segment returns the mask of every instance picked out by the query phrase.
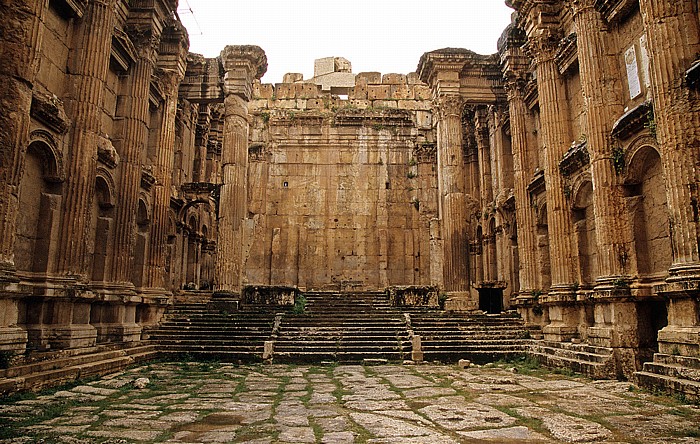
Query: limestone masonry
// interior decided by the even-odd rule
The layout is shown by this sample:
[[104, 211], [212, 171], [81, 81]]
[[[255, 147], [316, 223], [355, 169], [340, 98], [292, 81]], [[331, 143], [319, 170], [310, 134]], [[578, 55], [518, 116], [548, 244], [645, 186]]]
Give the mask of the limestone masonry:
[[188, 52], [188, 36], [177, 15], [177, 0], [7, 0], [0, 8], [0, 289], [0, 350], [3, 360], [16, 365], [46, 353], [142, 343], [172, 304], [207, 300], [235, 310], [252, 293], [258, 302], [290, 304], [296, 295], [312, 291], [351, 294], [381, 292], [453, 311], [498, 313], [515, 309], [528, 325], [541, 327], [543, 340], [532, 340], [531, 352], [552, 365], [576, 367], [565, 351], [596, 360], [599, 350], [608, 350], [610, 363], [602, 377], [622, 377], [700, 397], [700, 263], [698, 191], [700, 152], [700, 17], [694, 0], [506, 0], [516, 13], [499, 41], [497, 55], [480, 55], [466, 49], [444, 48], [422, 54], [415, 73], [353, 73], [351, 62], [339, 56], [317, 59], [311, 80], [290, 72], [279, 85], [260, 83], [269, 61], [259, 46], [226, 46], [216, 59]]

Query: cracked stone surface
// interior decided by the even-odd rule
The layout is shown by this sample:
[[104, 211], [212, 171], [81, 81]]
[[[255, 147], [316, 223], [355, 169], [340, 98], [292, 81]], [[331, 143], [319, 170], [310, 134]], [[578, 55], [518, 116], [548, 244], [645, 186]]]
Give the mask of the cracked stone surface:
[[[54, 443], [58, 444], [91, 443], [127, 444], [132, 443], [402, 443], [440, 444], [447, 443], [700, 443], [700, 407], [640, 391], [627, 382], [597, 381], [536, 371], [523, 375], [498, 366], [472, 367], [464, 370], [449, 365], [373, 366], [347, 365], [310, 366], [202, 364], [204, 363], [155, 363], [89, 382], [30, 397], [0, 400], [0, 444]], [[132, 383], [140, 377], [147, 377], [152, 382], [144, 389], [136, 389]]]

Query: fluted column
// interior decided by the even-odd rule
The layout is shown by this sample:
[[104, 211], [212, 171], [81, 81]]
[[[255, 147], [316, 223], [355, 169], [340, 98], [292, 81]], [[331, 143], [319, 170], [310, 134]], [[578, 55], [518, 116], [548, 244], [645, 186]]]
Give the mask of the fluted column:
[[695, 105], [696, 99], [689, 98], [689, 91], [684, 82], [684, 73], [690, 67], [700, 51], [700, 33], [695, 2], [690, 0], [640, 0], [639, 4], [647, 34], [647, 41], [650, 58], [650, 72], [657, 136], [663, 166], [671, 231], [673, 260], [671, 268], [672, 281], [674, 277], [700, 276], [700, 259], [698, 249], [697, 192], [698, 171], [696, 166], [699, 159], [700, 137], [700, 112]]
[[164, 101], [162, 107], [161, 123], [159, 128], [153, 170], [155, 181], [153, 188], [153, 212], [146, 270], [146, 286], [151, 288], [164, 289], [165, 285], [164, 279], [168, 229], [168, 214], [170, 203], [174, 157], [175, 129], [178, 95], [177, 87], [182, 78], [176, 71], [167, 70], [160, 70], [159, 75], [164, 94]]
[[619, 185], [612, 158], [611, 128], [613, 123], [623, 112], [619, 75], [609, 71], [609, 66], [615, 66], [615, 62], [611, 63], [609, 53], [605, 47], [608, 36], [600, 14], [594, 7], [595, 0], [571, 0], [578, 40], [579, 69], [586, 113], [587, 148], [590, 156], [590, 169], [592, 178], [596, 236], [598, 247], [598, 281], [607, 286], [614, 280], [628, 274], [626, 258], [631, 254], [624, 239], [626, 212], [621, 189]]
[[247, 174], [249, 124], [247, 102], [251, 99], [253, 81], [263, 75], [267, 67], [266, 57], [263, 50], [256, 46], [228, 46], [220, 53], [226, 74], [224, 80], [225, 108], [222, 153], [222, 181], [219, 206], [216, 276], [216, 292], [233, 294], [240, 293], [243, 262], [244, 222], [247, 215]]
[[149, 94], [154, 65], [155, 51], [159, 36], [152, 34], [150, 30], [132, 32], [132, 37], [137, 49], [137, 57], [129, 73], [127, 92], [122, 98], [127, 112], [122, 121], [122, 130], [120, 174], [117, 204], [115, 208], [115, 227], [111, 281], [125, 283], [130, 281], [134, 254], [136, 223], [142, 167], [141, 155], [148, 143]]
[[547, 217], [551, 263], [552, 291], [569, 289], [574, 281], [571, 233], [572, 222], [568, 203], [564, 194], [564, 185], [558, 166], [571, 141], [569, 128], [566, 92], [563, 80], [560, 75], [554, 57], [559, 40], [548, 28], [538, 29], [529, 38], [530, 48], [535, 58], [540, 109], [541, 135], [545, 150], [545, 159], [544, 172], [546, 187]]
[[109, 62], [115, 11], [115, 0], [92, 0], [88, 4], [85, 14], [79, 23], [75, 43], [75, 60], [71, 63], [75, 87], [66, 103], [67, 113], [73, 123], [71, 143], [67, 144], [72, 149], [67, 153], [66, 170], [67, 179], [63, 189], [63, 203], [57, 267], [59, 272], [70, 275], [86, 276], [88, 267], [86, 265], [86, 242], [89, 223], [89, 213], [95, 185], [96, 151], [98, 137], [101, 133], [101, 121], [105, 84]]
[[33, 85], [38, 69], [39, 54], [44, 34], [43, 16], [48, 4], [48, 0], [13, 0], [2, 3], [3, 19], [0, 23], [0, 33], [3, 49], [0, 53], [0, 104], [3, 110], [0, 115], [0, 280], [6, 272], [12, 273], [15, 269], [14, 258], [14, 248], [19, 199], [19, 188], [28, 139]]
[[537, 286], [537, 263], [536, 218], [530, 203], [530, 196], [528, 190], [528, 185], [531, 179], [527, 139], [527, 123], [526, 118], [528, 111], [523, 96], [524, 81], [516, 75], [512, 75], [507, 78], [506, 89], [508, 97], [510, 120], [511, 143], [513, 158], [514, 190], [516, 212], [519, 266], [520, 297], [530, 296]]
[[450, 303], [456, 308], [474, 308], [475, 304], [470, 299], [469, 290], [468, 243], [468, 220], [464, 155], [462, 147], [462, 126], [461, 119], [463, 102], [458, 95], [440, 97], [437, 104], [439, 113], [438, 130], [438, 169], [440, 201], [440, 214], [442, 237], [444, 247], [443, 288], [451, 299]]

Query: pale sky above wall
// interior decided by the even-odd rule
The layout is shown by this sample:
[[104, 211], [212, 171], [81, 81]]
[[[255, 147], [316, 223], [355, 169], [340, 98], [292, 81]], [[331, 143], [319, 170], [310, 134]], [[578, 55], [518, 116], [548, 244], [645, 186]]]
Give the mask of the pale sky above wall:
[[268, 71], [262, 79], [263, 83], [279, 83], [286, 72], [302, 72], [305, 79], [313, 77], [313, 63], [315, 59], [334, 56], [347, 58], [352, 64], [353, 72], [376, 71], [384, 73], [407, 73], [415, 70], [421, 55], [425, 52], [446, 47], [466, 48], [481, 54], [496, 53], [496, 43], [504, 28], [510, 23], [511, 9], [506, 7], [503, 0], [244, 0], [180, 0], [178, 14], [190, 33], [190, 51], [215, 58], [226, 44], [255, 44], [265, 50], [268, 58]]

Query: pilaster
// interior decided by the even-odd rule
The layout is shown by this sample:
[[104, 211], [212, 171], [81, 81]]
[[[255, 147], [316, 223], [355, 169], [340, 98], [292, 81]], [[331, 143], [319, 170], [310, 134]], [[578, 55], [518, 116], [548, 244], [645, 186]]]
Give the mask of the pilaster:
[[267, 61], [264, 51], [256, 46], [228, 46], [220, 53], [225, 73], [224, 80], [225, 110], [222, 153], [222, 184], [220, 190], [220, 200], [218, 221], [219, 235], [217, 246], [216, 289], [218, 293], [240, 294], [243, 264], [244, 222], [247, 216], [247, 175], [249, 122], [247, 103], [252, 97], [253, 80], [261, 78], [267, 68]]

